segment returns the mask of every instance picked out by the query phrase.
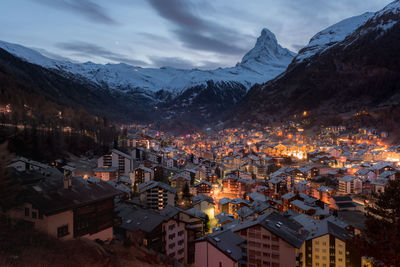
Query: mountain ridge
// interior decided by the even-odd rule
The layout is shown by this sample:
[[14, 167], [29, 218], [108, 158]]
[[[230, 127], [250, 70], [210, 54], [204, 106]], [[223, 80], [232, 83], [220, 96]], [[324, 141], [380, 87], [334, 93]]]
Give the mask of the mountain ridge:
[[[214, 82], [223, 81], [229, 81], [238, 82], [242, 84], [247, 88], [256, 83], [260, 83], [273, 78], [285, 70], [287, 66], [295, 55], [287, 49], [282, 48], [277, 42], [275, 35], [267, 29], [263, 29], [261, 34], [252, 50], [243, 57], [243, 60], [233, 67], [225, 68], [219, 68], [212, 70], [204, 70], [194, 69], [188, 70], [169, 67], [163, 67], [158, 69], [150, 68], [144, 68], [128, 65], [123, 63], [115, 64], [107, 64], [103, 65], [90, 62], [82, 63], [74, 63], [66, 61], [53, 59], [44, 56], [35, 50], [30, 49], [23, 46], [0, 41], [0, 47], [21, 58], [35, 64], [65, 72], [81, 75], [91, 81], [100, 85], [105, 85], [112, 90], [126, 91], [145, 90], [153, 93], [162, 90], [170, 92], [174, 94], [178, 94], [189, 88], [200, 85], [206, 85], [206, 81], [213, 80]], [[255, 55], [252, 51], [265, 52], [264, 55], [270, 58], [262, 59], [260, 55]], [[271, 49], [265, 45], [272, 45]], [[264, 37], [269, 40], [263, 41]], [[258, 56], [258, 60], [253, 59]]]
[[279, 121], [283, 118], [292, 118], [296, 115], [302, 118], [301, 114], [305, 111], [313, 116], [314, 123], [329, 123], [329, 118], [335, 118], [336, 122], [341, 120], [341, 114], [357, 114], [363, 110], [372, 110], [377, 113], [376, 118], [369, 118], [377, 125], [384, 123], [391, 126], [382, 128], [396, 128], [393, 121], [387, 115], [386, 111], [395, 112], [400, 108], [400, 65], [397, 59], [399, 58], [400, 37], [400, 1], [395, 1], [374, 14], [361, 25], [339, 42], [320, 53], [315, 54], [305, 62], [297, 63], [293, 62], [284, 73], [278, 77], [263, 84], [252, 87], [233, 112], [236, 116], [231, 122], [239, 123], [244, 122], [264, 122]]

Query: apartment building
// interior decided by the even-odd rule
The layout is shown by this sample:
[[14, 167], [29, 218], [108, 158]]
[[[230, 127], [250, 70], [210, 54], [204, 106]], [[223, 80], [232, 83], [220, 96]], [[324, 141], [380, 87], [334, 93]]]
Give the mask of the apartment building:
[[130, 177], [133, 184], [139, 184], [150, 181], [154, 179], [154, 171], [153, 169], [140, 165], [142, 166], [137, 167], [134, 171], [130, 173]]
[[309, 216], [303, 214], [293, 218], [293, 220], [302, 225], [308, 232], [307, 238], [300, 251], [304, 256], [303, 267], [329, 267], [333, 266], [337, 267], [356, 266], [361, 266], [361, 258], [353, 253], [347, 241], [352, 238], [352, 233], [348, 230], [350, 226], [346, 223], [332, 216], [323, 220], [316, 220]]
[[168, 205], [175, 206], [175, 201], [176, 189], [171, 187], [164, 183], [151, 180], [151, 181], [146, 182], [139, 185], [140, 200], [145, 203], [151, 209], [157, 210], [161, 210]]
[[133, 158], [132, 156], [115, 149], [111, 149], [111, 153], [104, 155], [99, 158], [98, 157], [98, 162], [97, 167], [116, 167], [118, 171], [118, 175], [121, 175], [128, 176], [131, 171], [133, 167]]
[[[189, 264], [193, 264], [195, 260], [195, 240], [204, 235], [205, 213], [204, 213], [193, 208], [188, 210], [183, 210], [177, 207], [167, 206], [160, 213], [164, 216], [173, 221], [169, 221], [168, 228], [165, 228], [165, 238], [169, 240], [166, 250], [170, 251], [170, 255], [177, 259], [181, 259], [182, 255], [182, 248], [184, 248], [184, 263]], [[185, 226], [183, 230], [183, 222]], [[175, 224], [175, 227], [170, 225]], [[184, 243], [182, 245], [182, 239]]]
[[272, 267], [301, 266], [303, 260], [303, 256], [300, 250], [308, 234], [308, 232], [300, 225], [291, 221], [285, 217], [276, 212], [273, 212], [268, 214], [262, 215], [256, 219], [248, 220], [232, 228], [232, 231], [247, 241], [247, 245], [248, 267], [270, 266]]
[[350, 176], [348, 175], [339, 179], [339, 187], [338, 191], [343, 194], [360, 194], [362, 191], [362, 182], [360, 178], [354, 176]]

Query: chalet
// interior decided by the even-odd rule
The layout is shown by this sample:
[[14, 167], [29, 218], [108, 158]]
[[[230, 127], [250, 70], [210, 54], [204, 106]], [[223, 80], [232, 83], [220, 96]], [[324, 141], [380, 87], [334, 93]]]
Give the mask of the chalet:
[[192, 207], [202, 211], [208, 215], [209, 219], [213, 219], [215, 214], [215, 205], [214, 200], [212, 197], [204, 195], [205, 194], [198, 194], [197, 196], [193, 197], [192, 202]]
[[316, 210], [315, 207], [311, 206], [307, 204], [303, 201], [297, 199], [292, 201], [291, 201], [289, 205], [290, 209], [297, 213], [302, 214], [312, 215], [314, 214]]
[[242, 221], [245, 220], [249, 219], [254, 218], [255, 214], [255, 211], [247, 206], [243, 206], [235, 211], [237, 218]]
[[187, 188], [191, 187], [190, 186], [191, 177], [182, 172], [177, 174], [171, 178], [171, 185], [172, 187], [177, 189], [177, 193], [181, 195], [186, 184]]
[[377, 176], [376, 177], [376, 173], [372, 170], [368, 168], [362, 168], [358, 170], [355, 173], [356, 176], [362, 179], [365, 179], [371, 181], [375, 180]]
[[383, 193], [387, 184], [390, 181], [387, 179], [378, 179], [376, 180], [371, 182], [371, 185], [373, 192], [378, 193]]
[[224, 193], [233, 194], [237, 194], [241, 195], [245, 193], [246, 191], [246, 180], [240, 179], [232, 175], [228, 175], [222, 179], [223, 191]]
[[234, 217], [234, 215], [224, 212], [222, 212], [218, 214], [214, 217], [218, 220], [218, 224], [222, 229], [224, 225], [228, 225], [233, 223], [237, 223], [238, 222]]
[[212, 188], [212, 184], [204, 180], [203, 180], [198, 183], [193, 186], [195, 186], [197, 195], [200, 194], [209, 194], [211, 192]]
[[378, 176], [385, 171], [395, 171], [395, 169], [391, 164], [383, 163], [378, 163], [380, 164], [373, 165], [371, 168], [376, 174]]

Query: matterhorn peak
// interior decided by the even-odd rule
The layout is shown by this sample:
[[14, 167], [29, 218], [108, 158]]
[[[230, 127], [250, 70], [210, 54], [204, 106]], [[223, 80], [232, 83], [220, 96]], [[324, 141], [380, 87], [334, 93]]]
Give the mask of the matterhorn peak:
[[279, 45], [275, 35], [267, 28], [263, 28], [260, 35], [257, 39], [256, 43], [253, 49], [250, 50], [243, 58], [240, 64], [248, 64], [252, 62], [263, 63], [263, 64], [270, 63], [282, 62], [282, 60], [291, 62], [290, 61], [296, 54], [283, 47]]
[[261, 35], [258, 37], [256, 45], [259, 43], [261, 44], [267, 42], [272, 42], [277, 44], [277, 40], [275, 34], [270, 31], [269, 29], [265, 28], [263, 28], [261, 32]]

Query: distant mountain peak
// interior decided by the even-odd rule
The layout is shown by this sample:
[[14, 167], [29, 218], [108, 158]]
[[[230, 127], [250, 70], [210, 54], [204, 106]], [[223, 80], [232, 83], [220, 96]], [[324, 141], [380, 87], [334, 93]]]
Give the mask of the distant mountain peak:
[[264, 64], [272, 64], [281, 63], [282, 61], [287, 62], [288, 59], [292, 59], [296, 54], [287, 49], [280, 46], [275, 35], [267, 28], [263, 28], [260, 35], [257, 39], [256, 43], [253, 49], [250, 50], [243, 58], [240, 64], [248, 64], [252, 62], [256, 62]]
[[206, 81], [240, 83], [248, 89], [255, 83], [263, 83], [275, 77], [285, 71], [295, 54], [286, 49], [282, 48], [278, 43], [274, 34], [267, 29], [263, 29], [253, 49], [244, 56], [242, 62], [233, 67], [227, 68], [220, 68], [212, 70], [186, 69], [178, 69], [170, 67], [154, 68], [146, 68], [134, 67], [123, 63], [115, 64], [98, 64], [90, 62], [80, 63], [75, 63], [51, 59], [29, 48], [18, 45], [0, 41], [0, 47], [29, 62], [40, 65], [44, 67], [58, 70], [64, 73], [69, 73], [76, 74], [89, 80], [101, 86], [105, 85], [110, 89], [125, 92], [132, 92], [140, 90], [149, 92], [150, 94], [161, 90], [168, 91], [174, 94], [178, 94], [186, 89], [201, 85], [206, 85]]

